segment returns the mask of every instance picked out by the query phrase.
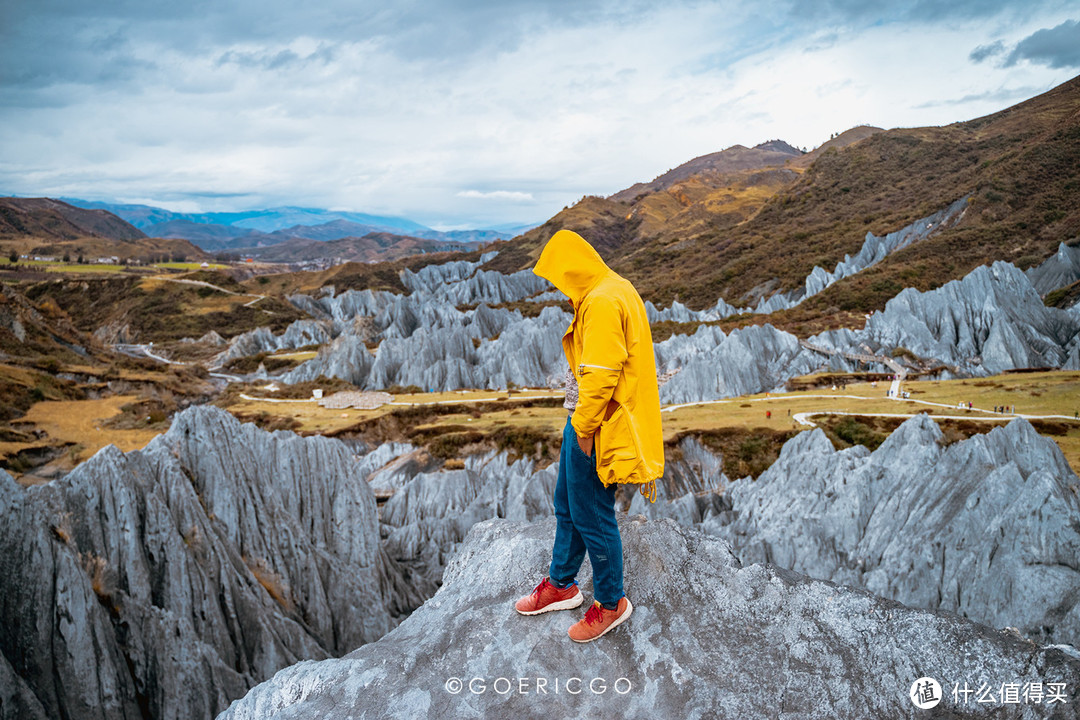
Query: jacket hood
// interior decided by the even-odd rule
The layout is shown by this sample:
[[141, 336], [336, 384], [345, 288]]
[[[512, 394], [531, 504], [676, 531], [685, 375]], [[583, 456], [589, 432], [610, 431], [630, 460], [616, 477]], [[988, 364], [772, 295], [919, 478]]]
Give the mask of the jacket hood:
[[594, 248], [577, 233], [567, 230], [560, 230], [548, 241], [533, 270], [535, 274], [548, 280], [577, 306], [581, 300], [605, 275], [611, 271]]

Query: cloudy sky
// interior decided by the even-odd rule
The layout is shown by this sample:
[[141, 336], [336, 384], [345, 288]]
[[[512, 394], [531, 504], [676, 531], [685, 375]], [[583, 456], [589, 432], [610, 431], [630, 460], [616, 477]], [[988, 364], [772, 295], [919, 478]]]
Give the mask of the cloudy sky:
[[984, 115], [1028, 98], [1080, 74], [1080, 15], [1075, 2], [1028, 0], [907, 0], [759, 0], [755, 2], [661, 2], [570, 0], [186, 0], [3, 0], [0, 14], [0, 192], [153, 204], [183, 211], [237, 210], [290, 205], [401, 215], [438, 228], [542, 221], [586, 194], [609, 194], [691, 159], [736, 144], [753, 145], [775, 137], [811, 149], [835, 133], [860, 124], [894, 127], [937, 125]]

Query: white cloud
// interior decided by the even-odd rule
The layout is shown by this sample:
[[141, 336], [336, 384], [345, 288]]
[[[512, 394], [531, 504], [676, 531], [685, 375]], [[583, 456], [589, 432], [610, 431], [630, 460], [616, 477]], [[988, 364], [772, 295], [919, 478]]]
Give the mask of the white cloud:
[[476, 190], [465, 190], [457, 193], [457, 197], [475, 199], [490, 199], [503, 201], [522, 202], [532, 202], [534, 199], [532, 194], [523, 192], [498, 190], [485, 192]]
[[[861, 122], [889, 127], [948, 123], [992, 112], [1070, 78], [1072, 71], [1025, 62], [1002, 68], [972, 61], [971, 52], [998, 42], [1010, 48], [1039, 29], [1061, 25], [1069, 8], [1053, 2], [1026, 6], [1027, 16], [986, 12], [932, 22], [906, 18], [874, 24], [871, 9], [843, 15], [824, 3], [812, 20], [800, 20], [785, 2], [664, 4], [627, 8], [614, 4], [473, 4], [466, 9], [440, 3], [431, 16], [387, 5], [359, 13], [348, 4], [323, 10], [252, 12], [240, 3], [215, 5], [214, 17], [130, 18], [129, 26], [74, 16], [91, 6], [73, 3], [69, 11], [98, 49], [70, 40], [71, 52], [35, 60], [24, 51], [0, 85], [0, 191], [107, 199], [138, 197], [214, 211], [273, 205], [334, 206], [381, 214], [401, 214], [433, 226], [541, 221], [586, 194], [609, 194], [701, 155], [738, 143], [752, 145], [775, 137], [808, 148]], [[26, 46], [0, 44], [0, 64]]]

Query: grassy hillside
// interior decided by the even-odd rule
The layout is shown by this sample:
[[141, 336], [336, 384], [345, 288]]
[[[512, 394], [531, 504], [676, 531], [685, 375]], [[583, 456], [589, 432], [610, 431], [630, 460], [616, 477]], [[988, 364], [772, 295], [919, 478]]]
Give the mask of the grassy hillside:
[[798, 179], [801, 168], [783, 166], [803, 157], [802, 153], [778, 140], [753, 148], [737, 146], [692, 160], [664, 173], [649, 183], [638, 183], [607, 198], [588, 196], [573, 206], [568, 207], [544, 224], [507, 243], [496, 243], [501, 255], [485, 267], [510, 272], [533, 265], [547, 239], [559, 229], [571, 229], [585, 236], [607, 260], [618, 268], [634, 255], [655, 248], [669, 247], [717, 229], [734, 227], [754, 216], [771, 197]]
[[190, 275], [186, 279], [209, 283], [220, 289], [184, 283], [168, 277], [69, 279], [39, 283], [28, 288], [26, 294], [31, 301], [59, 308], [83, 332], [91, 333], [104, 329], [109, 339], [142, 342], [161, 342], [188, 337], [197, 338], [212, 330], [226, 338], [264, 325], [277, 333], [305, 315], [280, 298], [266, 297], [260, 300], [222, 272], [204, 271]]
[[65, 313], [53, 303], [32, 303], [17, 290], [7, 286], [0, 286], [0, 355], [4, 362], [37, 367], [46, 371], [53, 370], [61, 363], [85, 360], [85, 354], [95, 349], [95, 343], [73, 324]]
[[311, 293], [325, 286], [334, 286], [338, 292], [347, 289], [362, 289], [383, 290], [403, 294], [409, 293], [399, 278], [401, 271], [406, 268], [415, 271], [427, 265], [463, 260], [476, 261], [481, 257], [482, 251], [465, 252], [441, 252], [416, 255], [391, 261], [372, 263], [349, 262], [321, 271], [306, 271], [261, 275], [245, 281], [242, 285], [250, 292], [284, 297], [297, 293]]
[[3, 197], [0, 201], [0, 237], [31, 236], [61, 240], [69, 240], [92, 236], [103, 237], [118, 240], [136, 240], [146, 236], [141, 231], [106, 210], [91, 210], [78, 208], [58, 200], [47, 198], [25, 198]]
[[476, 243], [469, 247], [463, 244], [452, 245], [448, 243], [385, 232], [370, 232], [360, 237], [348, 237], [324, 241], [316, 239], [297, 237], [271, 246], [242, 248], [233, 251], [243, 256], [251, 256], [266, 262], [297, 262], [328, 259], [337, 259], [363, 263], [391, 261], [410, 256], [443, 251], [464, 251], [475, 249]]
[[676, 298], [696, 309], [713, 304], [719, 296], [738, 305], [799, 285], [816, 264], [831, 270], [845, 255], [857, 253], [868, 231], [883, 236], [973, 193], [973, 202], [961, 222], [927, 241], [894, 254], [875, 268], [838, 283], [800, 309], [807, 321], [844, 310], [856, 313], [877, 309], [904, 287], [932, 289], [990, 260], [1005, 259], [1026, 268], [1050, 255], [1060, 242], [1080, 235], [1080, 79], [1076, 78], [1043, 95], [993, 115], [943, 127], [890, 130], [857, 129], [853, 143], [821, 148], [813, 154], [789, 161], [784, 168], [742, 175], [721, 188], [710, 175], [687, 178], [657, 193], [640, 195], [627, 202], [589, 197], [555, 216], [543, 226], [508, 243], [492, 265], [507, 271], [530, 265], [549, 236], [562, 227], [577, 230], [594, 243], [614, 268], [634, 281], [644, 296], [664, 305]]
[[2, 197], [0, 201], [0, 254], [6, 256], [13, 251], [20, 255], [62, 257], [66, 255], [74, 260], [81, 256], [88, 259], [114, 256], [121, 259], [149, 262], [180, 257], [191, 260], [205, 260], [211, 257], [186, 240], [149, 238], [140, 230], [105, 210], [79, 208], [51, 198], [22, 198]]

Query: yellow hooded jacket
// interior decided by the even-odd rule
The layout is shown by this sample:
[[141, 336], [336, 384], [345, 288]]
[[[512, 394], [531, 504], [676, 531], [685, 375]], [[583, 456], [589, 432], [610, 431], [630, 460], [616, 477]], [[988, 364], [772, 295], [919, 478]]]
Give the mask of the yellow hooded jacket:
[[594, 449], [599, 477], [606, 487], [614, 483], [642, 483], [642, 494], [655, 498], [655, 482], [664, 472], [664, 456], [658, 388], [651, 332], [643, 302], [632, 284], [609, 268], [589, 243], [572, 231], [560, 230], [548, 241], [533, 271], [549, 281], [572, 301], [576, 315], [562, 339], [564, 352], [579, 385], [578, 401], [571, 422], [577, 434], [585, 438], [596, 431]]

